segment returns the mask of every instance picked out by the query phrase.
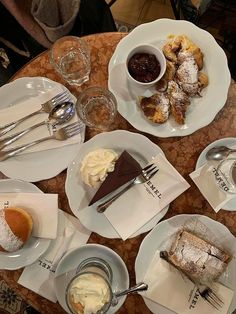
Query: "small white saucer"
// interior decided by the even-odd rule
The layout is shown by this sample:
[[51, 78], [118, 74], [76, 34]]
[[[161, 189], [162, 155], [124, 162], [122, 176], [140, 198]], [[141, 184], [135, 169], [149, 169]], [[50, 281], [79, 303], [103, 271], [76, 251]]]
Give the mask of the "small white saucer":
[[[88, 245], [81, 246], [75, 249], [69, 251], [61, 260], [58, 265], [56, 270], [55, 275], [54, 283], [56, 296], [58, 301], [65, 311], [70, 312], [66, 304], [65, 295], [66, 288], [68, 284], [72, 277], [76, 274], [76, 270], [80, 263], [86, 259], [92, 257], [97, 257], [102, 259], [106, 261], [110, 266], [113, 274], [112, 287], [113, 292], [124, 290], [129, 287], [129, 276], [128, 271], [124, 262], [119, 255], [109, 248], [105, 246], [97, 244], [86, 244]], [[107, 313], [112, 314], [117, 312], [124, 302], [127, 296], [122, 296], [119, 300], [118, 304], [114, 307], [110, 308]]]
[[[205, 157], [208, 150], [215, 146], [226, 146], [230, 148], [236, 148], [236, 138], [232, 137], [228, 137], [230, 138], [225, 138], [218, 140], [215, 141], [208, 145], [201, 153], [197, 161], [195, 169], [197, 169], [202, 166], [206, 161], [206, 157]], [[229, 211], [236, 211], [236, 197], [232, 199], [229, 202], [225, 204], [223, 209]]]

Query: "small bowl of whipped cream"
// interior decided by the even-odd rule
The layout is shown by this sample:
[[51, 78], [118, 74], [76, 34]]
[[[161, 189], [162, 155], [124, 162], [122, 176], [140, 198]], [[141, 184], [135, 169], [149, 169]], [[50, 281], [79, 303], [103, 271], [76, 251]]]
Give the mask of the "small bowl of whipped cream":
[[102, 314], [107, 313], [108, 309], [110, 308], [113, 294], [112, 291], [111, 286], [107, 278], [100, 273], [89, 271], [83, 271], [76, 274], [69, 283], [66, 290], [66, 302], [69, 309], [72, 314], [95, 314], [97, 313]]

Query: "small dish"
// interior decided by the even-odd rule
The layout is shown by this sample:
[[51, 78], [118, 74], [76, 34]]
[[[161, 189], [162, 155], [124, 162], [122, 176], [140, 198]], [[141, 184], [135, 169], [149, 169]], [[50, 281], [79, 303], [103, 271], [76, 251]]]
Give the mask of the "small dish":
[[[61, 260], [58, 265], [56, 270], [55, 275], [54, 283], [56, 296], [58, 301], [65, 311], [70, 312], [67, 306], [66, 301], [66, 289], [68, 285], [71, 280], [75, 275], [77, 271], [78, 266], [85, 260], [89, 258], [99, 258], [105, 260], [110, 266], [112, 271], [113, 277], [112, 283], [111, 285], [113, 293], [119, 291], [123, 291], [129, 287], [129, 276], [128, 271], [124, 262], [119, 255], [109, 248], [102, 245], [96, 244], [88, 244], [79, 247], [75, 249], [69, 251]], [[119, 303], [115, 306], [110, 308], [107, 313], [110, 314], [116, 313], [123, 304], [127, 296], [122, 296], [124, 297], [119, 298]]]
[[[166, 70], [166, 60], [164, 55], [162, 51], [158, 48], [153, 45], [147, 44], [139, 45], [132, 49], [128, 54], [126, 61], [126, 72], [128, 77], [130, 81], [140, 86], [144, 87], [148, 87], [153, 85], [159, 81], [164, 74]], [[137, 66], [142, 67], [142, 75], [135, 73], [134, 72], [132, 76], [132, 69], [130, 69], [130, 61], [136, 56], [136, 60], [133, 59], [133, 63]], [[150, 62], [155, 63], [151, 69]], [[135, 74], [137, 74], [136, 76], [140, 77], [140, 79], [135, 78]], [[155, 70], [155, 73], [152, 72]]]
[[[206, 155], [207, 151], [215, 146], [226, 146], [230, 148], [236, 148], [236, 138], [231, 137], [229, 138], [225, 138], [217, 140], [208, 145], [201, 153], [198, 158], [195, 168], [195, 170], [201, 167], [206, 161]], [[236, 198], [234, 198], [225, 204], [223, 209], [225, 210], [232, 211], [236, 211]]]

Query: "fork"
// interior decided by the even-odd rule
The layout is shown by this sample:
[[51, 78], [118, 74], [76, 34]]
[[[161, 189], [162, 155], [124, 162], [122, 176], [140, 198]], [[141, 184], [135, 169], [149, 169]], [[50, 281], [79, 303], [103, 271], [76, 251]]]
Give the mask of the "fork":
[[142, 169], [141, 174], [134, 178], [126, 187], [116, 194], [106, 201], [102, 203], [97, 206], [97, 210], [99, 213], [103, 213], [106, 209], [112, 203], [119, 197], [133, 186], [137, 184], [141, 184], [146, 182], [150, 180], [159, 170], [156, 165], [152, 164], [150, 164]]
[[53, 139], [63, 141], [68, 139], [80, 133], [80, 132], [84, 126], [79, 122], [75, 122], [71, 124], [59, 129], [55, 131], [54, 131], [53, 135], [37, 140], [15, 148], [0, 152], [0, 161], [3, 161], [10, 157], [14, 156], [22, 152], [28, 148], [35, 145], [48, 140]]
[[218, 310], [220, 310], [224, 304], [224, 303], [216, 294], [211, 288], [205, 285], [197, 283], [187, 274], [173, 263], [170, 261], [169, 256], [167, 251], [161, 251], [160, 253], [160, 257], [166, 261], [181, 273], [187, 278], [197, 287], [197, 291], [203, 299], [207, 301], [211, 306]]
[[56, 95], [51, 99], [42, 104], [41, 105], [41, 109], [30, 114], [16, 121], [14, 121], [10, 123], [1, 127], [0, 128], [0, 136], [1, 136], [13, 129], [21, 123], [27, 119], [37, 114], [42, 113], [49, 113], [54, 106], [65, 101], [67, 101], [71, 98], [67, 90], [64, 90], [64, 91]]

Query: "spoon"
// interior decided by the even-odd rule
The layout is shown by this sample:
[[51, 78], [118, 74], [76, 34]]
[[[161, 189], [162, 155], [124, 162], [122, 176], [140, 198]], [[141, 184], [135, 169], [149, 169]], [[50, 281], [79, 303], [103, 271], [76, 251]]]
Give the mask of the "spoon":
[[0, 140], [0, 149], [4, 148], [6, 146], [11, 144], [32, 130], [44, 125], [51, 124], [54, 128], [57, 124], [58, 125], [62, 124], [70, 120], [74, 116], [75, 112], [75, 107], [73, 103], [71, 102], [63, 102], [63, 103], [56, 105], [50, 112], [47, 120], [39, 123], [28, 128], [22, 131], [6, 137], [4, 139]]
[[123, 291], [114, 293], [112, 299], [111, 304], [112, 306], [116, 306], [118, 303], [118, 298], [125, 295], [142, 291], [146, 291], [148, 289], [148, 285], [142, 282], [138, 284]]
[[236, 149], [231, 149], [225, 146], [218, 146], [211, 148], [206, 154], [206, 159], [209, 160], [214, 160], [219, 161], [224, 159], [228, 157], [230, 153], [236, 152]]

